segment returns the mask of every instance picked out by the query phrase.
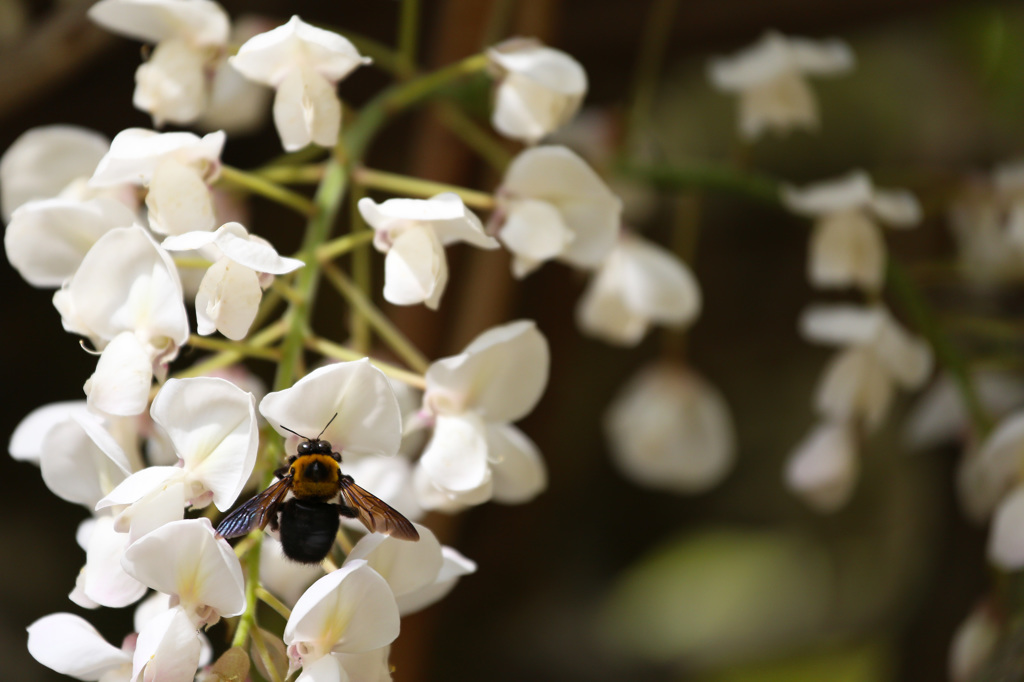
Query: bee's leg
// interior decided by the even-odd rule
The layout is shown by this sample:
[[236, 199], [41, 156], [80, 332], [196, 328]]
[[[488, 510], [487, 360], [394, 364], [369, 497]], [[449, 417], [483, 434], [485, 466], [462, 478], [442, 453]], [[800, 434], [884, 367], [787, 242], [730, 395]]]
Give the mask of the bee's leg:
[[288, 473], [290, 466], [285, 466], [281, 467], [274, 471], [274, 475], [279, 479], [283, 479]]
[[338, 504], [338, 509], [339, 515], [343, 516], [347, 518], [358, 518], [358, 512], [355, 508], [342, 504]]

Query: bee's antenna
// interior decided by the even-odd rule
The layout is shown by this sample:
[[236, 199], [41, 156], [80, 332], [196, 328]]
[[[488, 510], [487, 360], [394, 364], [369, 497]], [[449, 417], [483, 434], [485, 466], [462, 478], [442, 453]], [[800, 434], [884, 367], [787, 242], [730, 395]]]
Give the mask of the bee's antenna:
[[281, 424], [281, 428], [294, 434], [308, 441], [312, 440], [307, 437], [303, 435], [298, 433], [291, 429]]
[[317, 439], [318, 441], [320, 438], [326, 430], [338, 415], [337, 411], [332, 417], [330, 421], [325, 426], [318, 436]]

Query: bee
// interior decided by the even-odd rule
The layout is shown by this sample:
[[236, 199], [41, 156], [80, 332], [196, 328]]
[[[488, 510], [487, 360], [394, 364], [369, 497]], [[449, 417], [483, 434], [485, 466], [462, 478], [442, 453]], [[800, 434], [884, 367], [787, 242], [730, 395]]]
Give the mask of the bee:
[[415, 542], [420, 537], [412, 523], [396, 510], [355, 483], [352, 477], [341, 473], [341, 454], [333, 450], [329, 442], [320, 438], [332, 421], [334, 417], [314, 440], [285, 427], [281, 427], [305, 440], [297, 446], [297, 453], [288, 457], [286, 466], [275, 471], [276, 481], [265, 490], [247, 501], [225, 517], [217, 527], [218, 536], [230, 539], [270, 525], [271, 529], [278, 531], [283, 552], [289, 558], [300, 563], [318, 564], [329, 554], [340, 526], [340, 517], [358, 518], [368, 530]]

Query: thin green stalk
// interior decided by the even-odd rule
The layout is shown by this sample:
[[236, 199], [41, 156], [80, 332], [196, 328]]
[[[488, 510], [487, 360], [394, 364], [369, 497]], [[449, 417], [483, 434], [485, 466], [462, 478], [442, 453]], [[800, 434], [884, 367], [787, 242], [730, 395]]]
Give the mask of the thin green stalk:
[[417, 61], [420, 8], [419, 0], [402, 0], [398, 34], [398, 61], [402, 66], [407, 74], [411, 74], [415, 72]]
[[362, 230], [357, 232], [350, 232], [350, 233], [329, 241], [317, 248], [316, 256], [321, 262], [330, 261], [340, 256], [350, 252], [362, 246], [370, 244], [373, 239], [375, 233], [371, 230]]
[[284, 184], [316, 184], [322, 180], [324, 172], [323, 164], [310, 164], [306, 165], [285, 165], [269, 166], [253, 171], [259, 177], [273, 183]]
[[428, 197], [447, 192], [457, 194], [467, 206], [489, 211], [495, 207], [494, 197], [487, 193], [466, 188], [363, 167], [353, 169], [353, 182], [369, 188], [387, 191], [394, 194], [421, 197]]
[[331, 264], [324, 264], [324, 273], [327, 278], [358, 313], [367, 320], [381, 339], [413, 370], [420, 373], [425, 373], [430, 365], [429, 361], [415, 346], [373, 303], [340, 269]]
[[187, 343], [192, 347], [215, 351], [229, 351], [237, 353], [242, 356], [272, 360], [279, 360], [280, 352], [275, 349], [255, 347], [243, 342], [208, 337], [191, 334]]
[[502, 175], [514, 156], [501, 140], [493, 134], [490, 130], [483, 127], [460, 107], [451, 101], [438, 101], [436, 108], [440, 121], [465, 144], [484, 160], [497, 173]]
[[[206, 375], [210, 373], [241, 361], [244, 355], [236, 349], [222, 351], [211, 357], [172, 375], [177, 378], [186, 378]], [[249, 347], [259, 348], [270, 344], [282, 336], [285, 332], [286, 327], [282, 321], [278, 321], [267, 327], [251, 337], [248, 342]]]
[[259, 583], [259, 569], [260, 549], [263, 532], [257, 529], [248, 535], [253, 538], [251, 548], [245, 559], [247, 577], [245, 589], [246, 599], [246, 609], [240, 617], [232, 642], [232, 646], [243, 648], [255, 623], [255, 614], [258, 601], [256, 597], [256, 590]]
[[647, 165], [627, 162], [619, 165], [616, 169], [625, 177], [643, 181], [659, 189], [670, 191], [711, 190], [723, 191], [741, 195], [775, 205], [780, 205], [779, 183], [771, 177], [750, 172], [740, 172], [726, 166], [706, 165], [675, 165], [655, 164]]
[[[344, 361], [360, 360], [367, 356], [345, 347], [318, 337], [312, 337], [306, 340], [306, 345], [309, 349], [331, 358]], [[370, 362], [385, 374], [421, 390], [426, 388], [425, 378], [421, 375], [402, 369], [391, 364], [369, 357]]]
[[638, 150], [638, 143], [641, 131], [648, 127], [658, 82], [659, 72], [661, 68], [677, 7], [677, 0], [653, 0], [648, 13], [640, 44], [639, 54], [633, 76], [633, 88], [627, 123], [627, 140], [626, 149], [635, 154]]
[[258, 654], [264, 666], [271, 678], [271, 682], [284, 682], [284, 681], [273, 662], [272, 657], [264, 639], [263, 634], [258, 627], [252, 630], [252, 638]]
[[306, 197], [267, 180], [256, 173], [246, 172], [223, 164], [221, 168], [219, 181], [229, 186], [266, 197], [271, 200], [293, 209], [303, 215], [309, 217], [314, 216], [318, 207]]
[[[369, 320], [356, 309], [352, 307], [349, 317], [350, 321], [349, 326], [352, 344], [355, 349], [365, 355], [369, 353], [372, 340]], [[372, 269], [371, 254], [369, 249], [360, 249], [352, 252], [351, 263], [352, 276], [361, 292], [370, 292], [372, 284]], [[351, 233], [353, 237], [365, 234], [373, 234], [373, 230], [363, 221], [358, 209], [358, 204], [365, 194], [362, 187], [355, 187], [352, 193], [350, 205], [351, 215]]]
[[291, 612], [289, 608], [275, 596], [268, 591], [261, 585], [256, 588], [256, 596], [262, 601], [267, 604], [275, 611], [285, 619], [290, 618]]

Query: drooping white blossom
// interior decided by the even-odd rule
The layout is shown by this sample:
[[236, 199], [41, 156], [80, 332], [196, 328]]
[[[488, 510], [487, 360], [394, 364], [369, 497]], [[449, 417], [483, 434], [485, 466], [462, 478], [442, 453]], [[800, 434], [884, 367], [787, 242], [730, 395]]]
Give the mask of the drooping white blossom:
[[[932, 448], [948, 442], [968, 440], [971, 433], [970, 417], [955, 379], [947, 373], [942, 375], [920, 397], [906, 420], [904, 430], [905, 441], [912, 447], [921, 450]], [[1017, 377], [994, 371], [975, 371], [970, 375], [981, 404], [989, 415], [1000, 418], [1019, 408], [1024, 407], [1024, 383]]]
[[708, 75], [713, 87], [739, 96], [739, 130], [745, 139], [754, 140], [767, 130], [784, 133], [796, 128], [815, 129], [819, 126], [818, 104], [807, 82], [807, 76], [838, 75], [851, 70], [854, 64], [854, 55], [845, 43], [836, 39], [821, 41], [785, 36], [770, 30], [759, 41], [732, 56], [714, 58], [709, 65]]
[[99, 238], [85, 256], [72, 278], [54, 297], [54, 303], [61, 315], [66, 330], [89, 337], [96, 348], [102, 350], [96, 371], [85, 385], [90, 406], [103, 412], [116, 415], [136, 415], [145, 409], [154, 371], [161, 371], [188, 339], [188, 324], [179, 279], [168, 254], [160, 248], [142, 227], [114, 228]]
[[270, 284], [272, 278], [261, 280], [261, 274], [275, 275], [286, 274], [302, 266], [303, 262], [293, 258], [281, 257], [269, 242], [248, 233], [244, 226], [235, 222], [225, 224], [213, 232], [194, 231], [168, 237], [162, 243], [162, 247], [170, 251], [196, 250], [208, 256], [213, 263], [201, 281], [196, 298], [197, 332], [205, 336], [218, 330], [229, 339], [238, 340], [245, 338], [256, 315], [264, 287]]
[[884, 238], [876, 219], [894, 227], [914, 227], [921, 219], [921, 209], [913, 194], [905, 190], [880, 190], [875, 188], [869, 176], [862, 171], [854, 171], [846, 176], [814, 184], [802, 189], [783, 187], [782, 201], [791, 211], [817, 219], [811, 237], [808, 270], [810, 282], [816, 286], [826, 288], [855, 286], [869, 292], [879, 292], [884, 281], [887, 253]]
[[353, 44], [341, 35], [312, 26], [293, 16], [289, 22], [272, 30], [255, 36], [244, 43], [228, 62], [245, 77], [276, 89], [273, 111], [274, 121], [286, 151], [295, 151], [312, 143], [331, 148], [337, 143], [341, 124], [341, 104], [335, 89], [338, 82], [359, 66], [370, 62], [369, 58], [361, 56]]
[[[194, 125], [202, 131], [224, 130], [230, 136], [253, 134], [263, 127], [270, 114], [271, 92], [263, 86], [245, 77], [229, 63], [229, 54], [223, 52], [213, 68], [206, 109]], [[271, 29], [274, 25], [269, 18], [255, 15], [242, 15], [234, 21], [228, 43], [232, 45], [241, 45], [256, 35]]]
[[510, 424], [526, 416], [540, 399], [547, 382], [550, 358], [547, 342], [532, 321], [521, 320], [490, 329], [476, 338], [460, 354], [435, 361], [427, 371], [422, 418], [433, 423], [433, 433], [417, 465], [418, 488], [424, 508], [449, 508], [481, 503], [489, 499], [509, 503], [525, 502], [540, 493], [546, 485], [546, 470], [536, 446], [518, 429]]
[[94, 627], [79, 616], [68, 613], [55, 613], [40, 618], [28, 626], [28, 651], [37, 661], [56, 672], [88, 682], [128, 682], [132, 677], [132, 659], [134, 646], [116, 647], [108, 643]]
[[399, 614], [395, 599], [386, 581], [363, 560], [355, 560], [319, 579], [304, 593], [292, 610], [284, 631], [284, 639], [290, 661], [289, 676], [301, 667], [302, 671], [296, 682], [328, 682], [346, 679], [341, 655], [366, 653], [389, 645], [399, 634]]
[[657, 363], [643, 368], [632, 377], [614, 398], [604, 417], [604, 428], [614, 460], [622, 473], [640, 485], [683, 493], [701, 492], [718, 484], [730, 471], [735, 460], [736, 439], [733, 421], [727, 404], [718, 390], [693, 371], [675, 364]]
[[958, 260], [969, 277], [980, 282], [991, 282], [1006, 278], [1017, 278], [1024, 274], [1024, 162], [1017, 160], [996, 166], [988, 177], [971, 178], [950, 204], [948, 223], [956, 242]]
[[514, 255], [513, 272], [516, 277], [523, 278], [546, 261], [554, 259], [582, 269], [596, 269], [607, 257], [619, 232], [622, 204], [601, 179], [580, 157], [567, 148], [559, 146], [542, 146], [524, 150], [512, 161], [496, 194], [499, 209], [492, 220], [497, 221], [497, 237]]
[[135, 76], [136, 86], [132, 101], [136, 107], [151, 114], [157, 127], [166, 123], [189, 124], [202, 114], [207, 104], [210, 74], [226, 47], [230, 28], [229, 17], [219, 4], [210, 0], [101, 0], [90, 8], [89, 15], [92, 20], [110, 30], [123, 35], [156, 45], [148, 60], [138, 67]]
[[133, 657], [132, 681], [192, 682], [201, 663], [203, 642], [195, 625], [184, 608], [179, 606], [162, 612], [140, 628]]
[[125, 571], [121, 564], [121, 558], [130, 540], [129, 535], [116, 531], [113, 517], [109, 515], [100, 515], [81, 523], [77, 536], [80, 544], [86, 552], [86, 563], [79, 572], [74, 589], [68, 598], [85, 608], [94, 608], [101, 606], [116, 608], [127, 606], [141, 599], [147, 590], [146, 586]]
[[617, 345], [636, 345], [641, 341], [653, 322], [677, 328], [683, 327], [693, 322], [699, 314], [701, 306], [701, 293], [699, 285], [688, 266], [669, 251], [637, 235], [624, 232], [595, 274], [579, 301], [576, 312], [578, 325], [585, 333]]
[[152, 420], [166, 432], [180, 461], [180, 466], [151, 466], [132, 475], [97, 504], [100, 509], [116, 505], [129, 505], [117, 515], [117, 529], [129, 533], [134, 540], [165, 524], [182, 518], [185, 506], [204, 507], [212, 502], [220, 511], [227, 511], [240, 493], [254, 465], [258, 446], [258, 433], [253, 396], [222, 379], [207, 377], [168, 380], [154, 399], [151, 411]]
[[[968, 450], [961, 464], [958, 479], [961, 502], [969, 516], [978, 520], [984, 520], [994, 513], [1003, 517], [1008, 533], [1002, 536], [1001, 540], [1015, 541], [1016, 534], [1013, 529], [1010, 511], [1019, 510], [1019, 504], [1007, 510], [1000, 511], [1015, 492], [1024, 488], [1024, 413], [1019, 410], [1001, 419], [991, 433], [976, 447]], [[1007, 548], [993, 546], [993, 550], [1004, 557], [1013, 553]]]
[[989, 660], [999, 641], [1001, 628], [992, 605], [985, 601], [975, 607], [954, 633], [949, 653], [948, 664], [949, 677], [952, 682], [968, 682], [977, 679], [977, 675]]
[[578, 62], [566, 53], [543, 45], [537, 40], [516, 38], [501, 43], [489, 49], [487, 54], [496, 79], [492, 125], [504, 136], [530, 144], [534, 144], [569, 121], [577, 112], [585, 96], [588, 85], [586, 72]]
[[859, 463], [855, 430], [848, 423], [827, 421], [816, 426], [791, 454], [785, 468], [784, 477], [786, 485], [817, 511], [830, 512], [838, 510], [848, 502], [854, 490], [859, 474]]
[[830, 361], [819, 383], [815, 400], [816, 408], [822, 416], [837, 422], [860, 420], [868, 431], [878, 428], [887, 413], [897, 386], [910, 390], [921, 386], [930, 374], [933, 360], [930, 347], [922, 340], [911, 335], [901, 327], [886, 309], [879, 305], [866, 307], [837, 304], [815, 306], [808, 309], [801, 318], [801, 331], [805, 338], [820, 343], [839, 346], [842, 350]]
[[480, 248], [491, 249], [500, 247], [496, 239], [485, 234], [479, 218], [465, 206], [461, 198], [451, 193], [443, 193], [429, 199], [391, 199], [379, 204], [367, 197], [362, 198], [357, 205], [364, 219], [375, 231], [374, 244], [378, 251], [386, 253], [385, 270], [384, 298], [397, 306], [424, 303], [431, 309], [437, 309], [448, 278], [448, 268], [443, 246], [461, 241]]
[[151, 130], [132, 128], [121, 131], [112, 141], [109, 150], [99, 163], [90, 181], [91, 185], [101, 187], [130, 183], [147, 187], [146, 203], [150, 228], [161, 234], [177, 234], [199, 230], [212, 230], [217, 223], [209, 185], [220, 175], [220, 156], [226, 135], [221, 131], [208, 134], [201, 138], [189, 132], [159, 133]]

